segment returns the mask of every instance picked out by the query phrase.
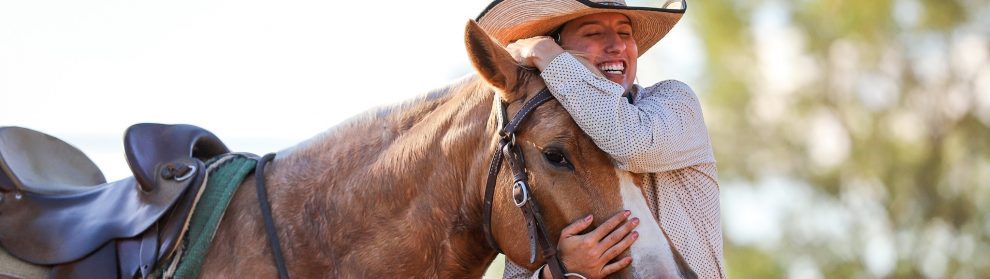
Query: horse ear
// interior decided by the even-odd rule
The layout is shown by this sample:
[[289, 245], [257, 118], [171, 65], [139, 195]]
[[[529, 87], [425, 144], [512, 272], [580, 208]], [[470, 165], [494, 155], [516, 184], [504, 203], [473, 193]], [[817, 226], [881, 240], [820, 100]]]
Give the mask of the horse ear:
[[474, 20], [469, 20], [465, 30], [465, 43], [469, 57], [474, 67], [483, 79], [500, 90], [504, 100], [511, 101], [521, 96], [525, 92], [513, 92], [517, 87], [519, 71], [519, 66], [509, 53], [489, 36]]

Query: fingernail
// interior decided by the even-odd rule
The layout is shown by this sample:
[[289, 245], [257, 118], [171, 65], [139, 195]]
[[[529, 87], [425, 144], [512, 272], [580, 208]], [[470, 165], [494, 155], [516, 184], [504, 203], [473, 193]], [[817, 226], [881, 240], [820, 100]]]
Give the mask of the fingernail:
[[640, 221], [639, 218], [633, 218], [632, 221], [631, 221], [633, 225], [638, 225]]
[[627, 217], [631, 215], [631, 211], [629, 210], [625, 210], [624, 212], [624, 216], [626, 216]]
[[633, 239], [637, 239], [639, 235], [640, 234], [636, 231], [633, 231], [632, 233], [632, 237]]
[[593, 219], [593, 215], [589, 215], [585, 217], [584, 220], [586, 222], [588, 222], [592, 220]]

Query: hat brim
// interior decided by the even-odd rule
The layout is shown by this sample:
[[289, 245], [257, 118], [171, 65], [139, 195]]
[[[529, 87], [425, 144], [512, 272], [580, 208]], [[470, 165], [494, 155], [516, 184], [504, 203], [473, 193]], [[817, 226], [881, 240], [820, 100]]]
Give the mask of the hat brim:
[[630, 18], [640, 57], [666, 35], [680, 19], [686, 10], [686, 5], [681, 9], [666, 9], [642, 7], [604, 5], [582, 0], [559, 0], [543, 1], [502, 0], [494, 2], [479, 15], [476, 20], [483, 29], [502, 44], [506, 45], [516, 40], [549, 34], [565, 23], [572, 20], [583, 16], [600, 13], [620, 13]]

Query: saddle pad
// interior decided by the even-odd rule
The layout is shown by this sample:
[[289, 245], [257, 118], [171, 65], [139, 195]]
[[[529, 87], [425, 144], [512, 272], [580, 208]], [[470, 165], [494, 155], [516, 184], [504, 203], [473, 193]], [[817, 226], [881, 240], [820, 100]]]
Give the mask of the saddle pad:
[[229, 204], [234, 194], [245, 178], [253, 172], [256, 164], [256, 156], [244, 154], [233, 153], [216, 158], [207, 163], [209, 171], [207, 184], [196, 204], [189, 223], [187, 232], [180, 247], [172, 257], [160, 267], [156, 277], [163, 278], [197, 278], [211, 242]]

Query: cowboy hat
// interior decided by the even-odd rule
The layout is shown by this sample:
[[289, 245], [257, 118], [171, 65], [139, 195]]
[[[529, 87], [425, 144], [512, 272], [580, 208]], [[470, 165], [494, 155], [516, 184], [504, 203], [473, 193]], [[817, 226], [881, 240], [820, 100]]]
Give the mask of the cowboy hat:
[[625, 15], [630, 19], [640, 56], [667, 34], [687, 9], [685, 0], [629, 1], [633, 2], [650, 2], [651, 4], [640, 6], [627, 6], [626, 1], [620, 0], [495, 0], [475, 19], [485, 31], [502, 44], [506, 45], [516, 40], [549, 34], [567, 22], [585, 15], [600, 13], [617, 13]]

